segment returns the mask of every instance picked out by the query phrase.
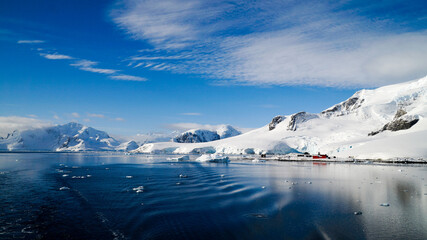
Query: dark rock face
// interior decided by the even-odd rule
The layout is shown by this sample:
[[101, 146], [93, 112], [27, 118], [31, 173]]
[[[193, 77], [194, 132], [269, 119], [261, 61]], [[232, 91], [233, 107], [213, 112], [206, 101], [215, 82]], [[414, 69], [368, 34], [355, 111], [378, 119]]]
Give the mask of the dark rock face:
[[269, 129], [270, 131], [274, 129], [275, 129], [276, 125], [283, 121], [286, 118], [283, 116], [276, 116], [276, 118], [275, 116], [269, 124]]
[[406, 120], [399, 118], [407, 113], [404, 110], [400, 109], [399, 109], [396, 114], [394, 120], [384, 125], [380, 130], [369, 133], [368, 136], [373, 136], [379, 133], [387, 130], [394, 131], [405, 130], [410, 128], [416, 124], [419, 120], [420, 119]]
[[357, 97], [352, 97], [354, 98], [350, 98], [344, 102], [341, 103], [336, 105], [331, 109], [326, 110], [321, 112], [323, 114], [329, 116], [335, 114], [333, 113], [338, 113], [338, 116], [345, 115], [341, 112], [346, 111], [354, 110], [358, 108], [359, 108], [364, 101], [364, 99], [360, 99]]
[[288, 130], [292, 131], [296, 131], [297, 127], [297, 123], [301, 122], [305, 122], [306, 121], [305, 117], [307, 113], [305, 112], [298, 112], [300, 113], [293, 114], [291, 117], [291, 119], [288, 125]]
[[402, 116], [406, 114], [408, 112], [404, 111], [406, 110], [400, 109], [396, 112], [394, 119], [397, 119]]

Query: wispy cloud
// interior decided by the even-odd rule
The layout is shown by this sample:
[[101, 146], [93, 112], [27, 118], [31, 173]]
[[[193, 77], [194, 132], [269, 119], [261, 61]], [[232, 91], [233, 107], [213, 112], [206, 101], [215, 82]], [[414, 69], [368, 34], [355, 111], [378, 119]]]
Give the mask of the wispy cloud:
[[147, 81], [147, 79], [142, 77], [129, 75], [121, 74], [120, 75], [116, 75], [110, 76], [108, 77], [114, 80], [118, 80], [131, 81]]
[[19, 44], [38, 44], [43, 43], [46, 41], [42, 40], [20, 40], [16, 42]]
[[190, 112], [186, 113], [182, 113], [179, 115], [193, 116], [198, 116], [203, 115], [201, 113], [193, 112]]
[[87, 60], [80, 60], [76, 62], [69, 65], [77, 67], [81, 70], [97, 73], [108, 74], [113, 74], [119, 71], [118, 70], [98, 68], [92, 67], [98, 64], [98, 62], [91, 61]]
[[56, 53], [52, 54], [48, 54], [42, 53], [39, 55], [42, 56], [46, 58], [46, 59], [55, 60], [72, 59], [73, 59], [73, 57], [66, 55]]
[[81, 117], [80, 116], [80, 114], [76, 112], [71, 113], [71, 116], [77, 118]]
[[125, 121], [125, 119], [120, 117], [118, 117], [113, 120], [117, 121]]
[[15, 130], [23, 130], [42, 127], [51, 126], [52, 124], [48, 122], [33, 118], [14, 116], [0, 116], [0, 136], [5, 136], [9, 133], [11, 133]]
[[[427, 29], [412, 29], [406, 26], [411, 21], [421, 21], [416, 16], [423, 15], [416, 3], [400, 11], [400, 7], [404, 1], [374, 2], [359, 4], [353, 2], [297, 1], [214, 1], [191, 0], [184, 3], [178, 0], [159, 1], [151, 0], [146, 1], [126, 0], [121, 2], [121, 8], [112, 11], [113, 21], [135, 39], [147, 41], [152, 44], [155, 50], [151, 51], [144, 51], [144, 56], [131, 57], [131, 61], [135, 61], [134, 66], [145, 67], [158, 71], [171, 71], [179, 73], [197, 73], [216, 80], [222, 84], [257, 85], [309, 85], [339, 87], [371, 87], [409, 80], [426, 75], [427, 65]], [[396, 9], [392, 15], [371, 16], [385, 9]], [[190, 57], [182, 59], [172, 58], [183, 54]], [[172, 59], [179, 60], [170, 65]], [[411, 12], [411, 16], [406, 16], [407, 12]]]

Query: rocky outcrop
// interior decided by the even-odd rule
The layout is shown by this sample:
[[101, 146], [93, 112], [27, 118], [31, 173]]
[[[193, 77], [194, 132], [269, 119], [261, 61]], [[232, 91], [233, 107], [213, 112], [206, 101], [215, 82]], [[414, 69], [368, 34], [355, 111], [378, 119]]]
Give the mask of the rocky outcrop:
[[300, 112], [292, 115], [291, 116], [287, 129], [291, 131], [296, 131], [298, 127], [298, 123], [299, 124], [318, 117], [316, 114], [311, 114], [304, 112]]
[[380, 130], [374, 131], [368, 134], [368, 136], [373, 136], [379, 133], [387, 130], [392, 131], [396, 131], [405, 130], [410, 128], [416, 124], [419, 120], [417, 117], [411, 116], [405, 116], [406, 112], [405, 110], [401, 109], [399, 109], [396, 113], [394, 119], [390, 122], [384, 125]]
[[361, 106], [364, 101], [365, 100], [358, 97], [352, 97], [343, 102], [335, 105], [333, 107], [321, 112], [321, 114], [322, 114], [329, 117], [330, 116], [334, 115], [335, 116], [340, 116], [344, 115], [349, 112], [356, 109], [361, 107]]
[[269, 124], [269, 129], [270, 131], [275, 129], [276, 125], [283, 121], [286, 117], [284, 116], [279, 116], [281, 115], [274, 117], [270, 123]]

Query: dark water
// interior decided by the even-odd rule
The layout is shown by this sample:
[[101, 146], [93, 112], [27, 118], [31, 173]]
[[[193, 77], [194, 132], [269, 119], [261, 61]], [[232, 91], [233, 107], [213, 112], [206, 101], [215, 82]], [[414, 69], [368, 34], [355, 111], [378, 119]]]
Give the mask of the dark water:
[[[311, 163], [279, 162], [253, 163], [249, 161], [235, 160], [228, 164], [166, 161], [166, 156], [134, 156], [103, 154], [57, 154], [28, 153], [24, 154], [0, 154], [0, 239], [307, 239], [427, 239], [427, 166], [356, 165], [339, 163], [322, 166]], [[137, 193], [135, 188], [143, 185], [143, 192]], [[70, 188], [66, 190], [58, 190], [62, 187]], [[379, 206], [387, 202], [390, 206]], [[354, 212], [363, 213], [357, 216]]]

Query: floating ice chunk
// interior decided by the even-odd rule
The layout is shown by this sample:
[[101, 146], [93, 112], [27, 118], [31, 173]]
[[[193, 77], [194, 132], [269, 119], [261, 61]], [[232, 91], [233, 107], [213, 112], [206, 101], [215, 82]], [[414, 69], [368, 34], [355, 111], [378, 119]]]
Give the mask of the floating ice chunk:
[[130, 176], [125, 176], [125, 178], [130, 179], [134, 177], [132, 176], [128, 175]]
[[183, 155], [185, 156], [171, 158], [167, 158], [167, 160], [172, 161], [185, 161], [190, 160], [190, 157], [187, 155]]
[[400, 172], [404, 172], [403, 171], [402, 169], [400, 169], [396, 171]]
[[362, 215], [362, 212], [361, 211], [358, 211], [354, 212], [354, 215]]
[[83, 179], [87, 177], [84, 176], [72, 176], [73, 179]]
[[86, 175], [87, 179], [88, 178], [92, 177], [92, 175]]
[[266, 160], [265, 160], [256, 159], [252, 160], [252, 162], [257, 163], [266, 162]]
[[219, 176], [222, 178], [224, 178], [226, 176], [223, 174]]
[[66, 174], [63, 174], [62, 177], [68, 177], [70, 175]]
[[205, 154], [196, 159], [196, 161], [207, 162], [225, 163], [229, 162], [230, 161], [228, 157], [226, 156], [221, 155], [217, 154]]
[[179, 182], [177, 182], [176, 185], [181, 185], [181, 183]]
[[64, 186], [58, 189], [61, 191], [65, 190], [69, 190], [71, 188]]
[[391, 205], [388, 203], [381, 203], [380, 206], [387, 207]]
[[181, 174], [180, 173], [179, 178], [187, 178], [187, 175]]
[[142, 193], [144, 189], [144, 187], [142, 186], [138, 186], [138, 187], [131, 189], [137, 193]]
[[267, 187], [265, 186], [260, 187], [263, 189], [264, 189]]

